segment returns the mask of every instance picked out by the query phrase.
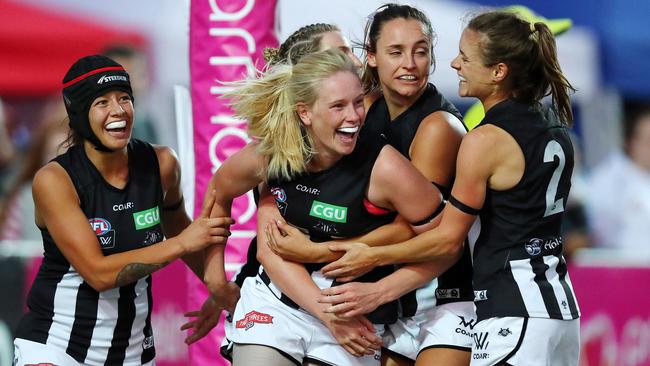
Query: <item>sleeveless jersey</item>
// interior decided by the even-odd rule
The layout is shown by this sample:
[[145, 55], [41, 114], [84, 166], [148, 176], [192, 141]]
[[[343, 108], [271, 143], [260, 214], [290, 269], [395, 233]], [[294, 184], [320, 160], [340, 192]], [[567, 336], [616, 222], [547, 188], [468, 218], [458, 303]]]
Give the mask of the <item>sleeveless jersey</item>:
[[560, 123], [556, 115], [548, 108], [523, 104], [510, 100], [506, 100], [492, 107], [486, 114], [480, 125], [492, 124], [504, 130], [515, 139], [524, 155], [525, 169], [522, 178], [515, 187], [504, 191], [487, 190], [485, 202], [480, 214], [481, 226], [480, 233], [473, 250], [475, 302], [478, 320], [494, 317], [531, 317], [561, 319], [575, 319], [579, 317], [579, 310], [567, 271], [567, 266], [562, 254], [561, 222], [571, 184], [571, 176], [574, 163], [573, 150], [567, 128]]
[[[289, 181], [276, 180], [268, 182], [278, 208], [285, 220], [309, 235], [312, 241], [321, 242], [339, 238], [349, 238], [364, 234], [393, 221], [397, 215], [393, 212], [378, 215], [369, 213], [364, 204], [371, 172], [382, 146], [376, 143], [366, 147], [364, 143], [360, 143], [352, 154], [345, 156], [332, 167], [324, 171], [303, 174]], [[379, 307], [367, 316], [374, 324], [386, 324], [395, 322], [397, 318], [397, 302], [391, 302]], [[323, 264], [306, 264], [307, 269], [311, 273], [315, 283], [321, 288], [337, 285], [336, 281], [322, 277], [319, 271]], [[393, 266], [380, 266], [355, 281], [362, 282], [374, 282], [392, 273]], [[283, 295], [285, 305], [288, 299]]]
[[[151, 275], [125, 286], [98, 292], [85, 281], [63, 255], [46, 228], [41, 228], [44, 246], [44, 259], [27, 298], [28, 312], [21, 321], [17, 330], [16, 337], [53, 346], [63, 350], [81, 364], [94, 365], [141, 365], [154, 359], [155, 352], [151, 321], [152, 298], [151, 293]], [[162, 204], [162, 190], [157, 156], [152, 146], [139, 140], [133, 140], [128, 144], [129, 168], [129, 179], [124, 189], [118, 189], [106, 182], [87, 156], [81, 144], [53, 159], [64, 168], [72, 181], [80, 200], [80, 205], [97, 237], [96, 241], [86, 244], [99, 246], [105, 256], [140, 248], [160, 242], [164, 237], [160, 221], [160, 208]]]
[[[364, 128], [369, 127], [368, 133], [383, 135], [391, 145], [395, 147], [401, 154], [410, 160], [410, 147], [422, 120], [432, 113], [439, 111], [447, 111], [462, 121], [462, 116], [452, 103], [447, 100], [436, 88], [433, 84], [429, 83], [424, 92], [415, 103], [397, 117], [391, 121], [386, 101], [383, 96], [371, 105], [368, 111]], [[455, 302], [473, 300], [472, 277], [472, 266], [469, 245], [465, 243], [463, 255], [459, 261], [438, 278], [438, 284], [435, 295], [437, 305]], [[415, 290], [400, 298], [403, 316], [413, 316], [419, 308]], [[447, 200], [452, 183], [447, 187], [439, 187]]]

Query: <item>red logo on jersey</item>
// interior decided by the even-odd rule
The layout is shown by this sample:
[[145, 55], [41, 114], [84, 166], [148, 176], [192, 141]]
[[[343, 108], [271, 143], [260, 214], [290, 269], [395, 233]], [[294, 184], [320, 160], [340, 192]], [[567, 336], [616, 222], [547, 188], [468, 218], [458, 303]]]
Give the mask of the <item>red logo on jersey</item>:
[[267, 314], [261, 313], [256, 311], [252, 311], [247, 313], [243, 319], [236, 321], [236, 328], [245, 328], [246, 331], [251, 328], [255, 323], [266, 324], [272, 324], [273, 317]]
[[88, 220], [91, 227], [97, 236], [99, 236], [103, 235], [107, 233], [111, 230], [111, 225], [109, 221], [105, 219], [101, 218], [92, 218]]

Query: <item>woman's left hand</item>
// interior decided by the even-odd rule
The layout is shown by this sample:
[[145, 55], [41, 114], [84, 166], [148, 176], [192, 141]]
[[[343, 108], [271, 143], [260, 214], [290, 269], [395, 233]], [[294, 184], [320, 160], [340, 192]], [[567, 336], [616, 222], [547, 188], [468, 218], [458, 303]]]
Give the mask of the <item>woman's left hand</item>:
[[276, 220], [266, 225], [265, 230], [267, 240], [267, 244], [274, 253], [284, 259], [300, 263], [314, 263], [318, 262], [316, 256], [318, 249], [328, 249], [324, 248], [320, 248], [298, 229], [280, 220]]
[[344, 251], [345, 253], [341, 258], [323, 267], [321, 271], [326, 277], [335, 277], [340, 282], [348, 282], [370, 271], [377, 266], [377, 262], [372, 255], [371, 248], [362, 243], [340, 243], [338, 244], [329, 244], [328, 247], [330, 251]]
[[187, 312], [183, 315], [188, 318], [194, 318], [181, 326], [181, 331], [191, 329], [192, 331], [185, 339], [185, 344], [190, 345], [201, 339], [211, 331], [218, 323], [222, 309], [217, 305], [212, 296], [208, 296], [200, 310]]
[[382, 291], [377, 283], [367, 283], [354, 282], [327, 288], [321, 290], [322, 296], [318, 300], [319, 303], [326, 303], [332, 305], [324, 310], [326, 313], [333, 313], [340, 317], [348, 318], [369, 313], [376, 309], [379, 306], [385, 303], [384, 298], [385, 291]]

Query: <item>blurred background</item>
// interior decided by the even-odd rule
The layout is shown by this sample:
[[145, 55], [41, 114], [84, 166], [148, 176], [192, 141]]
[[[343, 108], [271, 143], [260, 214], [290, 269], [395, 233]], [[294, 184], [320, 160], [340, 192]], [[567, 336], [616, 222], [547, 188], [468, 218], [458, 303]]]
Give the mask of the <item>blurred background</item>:
[[[650, 278], [650, 67], [650, 33], [645, 22], [650, 16], [650, 2], [631, 0], [518, 1], [490, 0], [472, 2], [429, 0], [407, 2], [426, 11], [438, 35], [434, 51], [438, 62], [430, 80], [464, 112], [475, 102], [457, 98], [457, 74], [448, 66], [457, 51], [464, 18], [486, 6], [524, 5], [548, 19], [571, 19], [574, 27], [557, 38], [559, 56], [564, 73], [578, 90], [573, 96], [575, 149], [580, 160], [575, 172], [565, 228], [565, 245], [573, 270], [571, 274], [583, 312], [583, 365], [650, 365], [650, 295], [646, 295]], [[41, 236], [34, 224], [30, 182], [37, 169], [61, 151], [59, 145], [67, 135], [67, 121], [60, 94], [61, 79], [69, 66], [79, 57], [93, 53], [105, 53], [124, 65], [131, 75], [135, 95], [136, 115], [135, 137], [178, 148], [173, 86], [190, 86], [189, 55], [189, 26], [190, 0], [115, 0], [108, 2], [80, 0], [0, 0], [0, 273], [0, 290], [6, 300], [0, 303], [0, 366], [11, 365], [12, 331], [22, 311], [24, 294], [42, 251]], [[277, 37], [281, 41], [302, 25], [319, 22], [336, 23], [353, 43], [361, 41], [366, 17], [384, 1], [366, 0], [277, 0]], [[159, 315], [154, 321], [159, 352], [159, 364], [187, 364], [187, 348], [182, 342], [184, 336], [177, 330], [182, 322], [183, 305], [166, 307], [164, 298], [158, 303]], [[243, 5], [250, 0], [206, 0], [217, 4], [236, 3]]]

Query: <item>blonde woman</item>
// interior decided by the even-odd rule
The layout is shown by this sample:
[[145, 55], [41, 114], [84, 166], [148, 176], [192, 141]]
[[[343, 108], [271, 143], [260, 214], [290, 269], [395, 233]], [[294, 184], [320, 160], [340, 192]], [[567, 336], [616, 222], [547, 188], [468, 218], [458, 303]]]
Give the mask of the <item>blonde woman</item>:
[[[441, 203], [440, 192], [429, 183], [393, 148], [374, 141], [357, 141], [364, 119], [363, 92], [356, 65], [339, 50], [328, 50], [303, 57], [295, 66], [279, 65], [257, 79], [246, 81], [230, 95], [236, 113], [249, 121], [248, 131], [256, 141], [228, 159], [214, 175], [211, 186], [218, 187], [212, 215], [228, 212], [233, 199], [263, 182], [269, 186], [283, 219], [310, 234], [312, 240], [323, 241], [335, 238], [359, 236], [392, 221], [397, 213], [414, 223], [429, 217]], [[334, 281], [325, 279], [319, 272], [319, 265], [300, 265], [275, 256], [266, 245], [259, 245], [257, 255], [262, 265], [257, 277], [245, 279], [233, 318], [236, 325], [226, 336], [235, 343], [233, 359], [235, 366], [263, 363], [274, 365], [315, 364], [348, 365], [377, 365], [380, 340], [375, 334], [376, 330], [366, 317], [360, 316], [344, 320], [323, 312], [324, 306], [316, 301], [322, 288], [331, 286]], [[375, 324], [392, 323], [396, 318], [396, 303], [390, 303], [368, 316]], [[206, 270], [209, 278], [212, 271], [222, 276], [222, 258], [211, 252], [213, 261]], [[390, 273], [391, 266], [370, 273], [365, 280], [374, 281]], [[412, 183], [406, 188], [398, 184], [404, 179]], [[372, 207], [385, 208], [381, 212]], [[399, 199], [394, 193], [399, 188]]]

